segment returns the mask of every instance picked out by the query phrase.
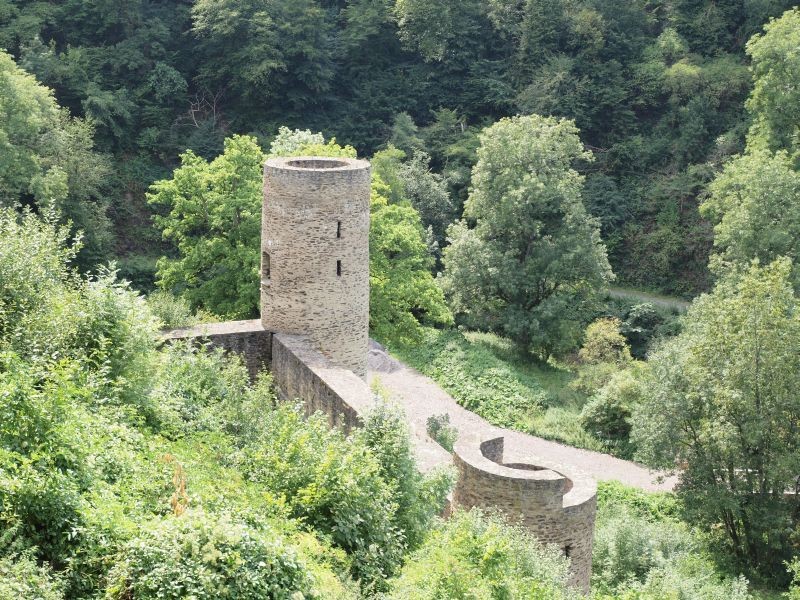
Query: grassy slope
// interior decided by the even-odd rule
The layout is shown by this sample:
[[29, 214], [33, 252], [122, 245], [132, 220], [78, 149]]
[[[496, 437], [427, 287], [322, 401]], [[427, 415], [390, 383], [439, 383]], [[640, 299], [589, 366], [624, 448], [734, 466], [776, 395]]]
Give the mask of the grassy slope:
[[403, 361], [435, 380], [462, 405], [482, 416], [492, 423], [583, 448], [603, 450], [602, 444], [580, 427], [577, 418], [586, 397], [568, 387], [575, 374], [565, 368], [539, 362], [519, 352], [510, 341], [493, 334], [425, 329], [420, 343], [407, 346], [388, 345]]

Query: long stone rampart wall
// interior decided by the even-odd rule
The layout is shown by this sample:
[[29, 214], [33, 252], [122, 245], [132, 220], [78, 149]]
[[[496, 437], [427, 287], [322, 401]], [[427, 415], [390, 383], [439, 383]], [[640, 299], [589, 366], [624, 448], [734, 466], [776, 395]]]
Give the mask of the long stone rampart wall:
[[205, 343], [214, 348], [221, 348], [227, 352], [233, 352], [241, 356], [247, 368], [251, 381], [255, 380], [259, 372], [270, 365], [272, 353], [272, 342], [273, 334], [265, 330], [260, 320], [245, 320], [218, 323], [204, 324], [191, 327], [171, 330], [164, 333], [163, 337], [164, 341], [191, 340], [197, 343]]
[[272, 371], [274, 380], [282, 400], [301, 400], [308, 415], [318, 412], [326, 414], [330, 426], [339, 427], [347, 431], [362, 424], [362, 417], [374, 403], [374, 396], [366, 383], [352, 372], [336, 365], [316, 349], [308, 337], [277, 333], [273, 337], [272, 360]]

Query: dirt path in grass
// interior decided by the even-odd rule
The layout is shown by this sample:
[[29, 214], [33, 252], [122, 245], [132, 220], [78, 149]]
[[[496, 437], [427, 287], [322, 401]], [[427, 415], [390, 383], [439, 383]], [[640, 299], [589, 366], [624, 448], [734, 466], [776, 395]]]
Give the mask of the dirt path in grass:
[[450, 455], [427, 436], [426, 423], [429, 416], [448, 414], [451, 424], [458, 429], [460, 435], [472, 432], [485, 437], [503, 435], [508, 439], [507, 447], [513, 447], [516, 453], [524, 453], [534, 465], [538, 456], [583, 472], [598, 480], [615, 480], [627, 485], [647, 491], [670, 491], [676, 482], [674, 477], [661, 482], [657, 482], [657, 475], [641, 465], [605, 454], [576, 448], [518, 432], [495, 427], [480, 417], [462, 407], [434, 381], [388, 356], [376, 344], [371, 348], [369, 379], [370, 383], [377, 380], [393, 399], [403, 406], [408, 416], [413, 435], [424, 440], [418, 458], [422, 469], [426, 470], [450, 461]]

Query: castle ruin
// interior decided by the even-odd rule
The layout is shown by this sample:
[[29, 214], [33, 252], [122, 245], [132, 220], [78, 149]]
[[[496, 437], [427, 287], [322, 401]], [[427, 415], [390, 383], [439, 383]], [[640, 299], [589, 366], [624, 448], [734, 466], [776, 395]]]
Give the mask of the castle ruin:
[[[261, 319], [212, 324], [168, 332], [165, 339], [201, 339], [226, 350], [241, 354], [253, 379], [261, 369], [269, 368], [282, 399], [301, 400], [307, 413], [323, 412], [331, 425], [348, 430], [361, 424], [363, 414], [374, 405], [375, 397], [366, 382], [369, 316], [369, 223], [370, 167], [367, 161], [345, 158], [304, 157], [270, 159], [265, 162], [261, 255]], [[417, 452], [429, 452], [432, 444], [441, 463], [454, 461], [459, 473], [452, 500], [452, 506], [498, 508], [513, 521], [529, 529], [541, 542], [557, 544], [571, 560], [571, 585], [588, 593], [596, 502], [596, 485], [593, 480], [536, 457], [516, 456], [503, 437], [482, 440], [467, 436], [457, 441], [452, 458], [423, 432], [414, 432]]]

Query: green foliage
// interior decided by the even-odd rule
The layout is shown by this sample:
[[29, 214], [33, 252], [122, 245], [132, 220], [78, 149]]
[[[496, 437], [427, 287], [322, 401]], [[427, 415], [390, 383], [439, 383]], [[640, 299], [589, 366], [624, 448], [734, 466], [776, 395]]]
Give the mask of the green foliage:
[[449, 452], [452, 452], [455, 443], [458, 437], [458, 430], [450, 424], [449, 414], [445, 413], [440, 415], [433, 415], [429, 417], [426, 422], [426, 430], [429, 436], [440, 445]]
[[[0, 246], [0, 334], [8, 342], [20, 340], [20, 349], [27, 347], [27, 339], [32, 333], [30, 329], [47, 328], [39, 315], [48, 311], [49, 305], [63, 288], [69, 272], [69, 264], [75, 257], [78, 247], [68, 245], [69, 234], [66, 229], [53, 223], [51, 219], [41, 220], [29, 212], [24, 212], [18, 217], [11, 209], [0, 209], [0, 238], [3, 242]], [[26, 263], [20, 264], [20, 257], [26, 257]], [[31, 323], [37, 321], [37, 327], [31, 327]]]
[[171, 329], [196, 325], [198, 321], [197, 316], [193, 313], [189, 304], [184, 298], [175, 296], [167, 291], [159, 290], [147, 295], [147, 301], [148, 307], [159, 322], [160, 327], [164, 329]]
[[249, 102], [266, 102], [279, 97], [296, 106], [306, 103], [314, 103], [318, 95], [329, 90], [333, 74], [330, 37], [330, 23], [322, 6], [313, 0], [282, 0], [265, 5], [255, 0], [200, 0], [192, 6], [193, 31], [198, 39], [200, 51], [204, 54], [199, 74], [202, 81], [213, 90], [227, 86]]
[[615, 318], [601, 318], [591, 323], [586, 329], [583, 345], [578, 354], [580, 360], [585, 364], [613, 363], [620, 366], [624, 366], [632, 360], [630, 350], [624, 337], [620, 331], [621, 321]]
[[[696, 214], [698, 200], [724, 158], [740, 151], [749, 120], [742, 106], [752, 84], [744, 44], [767, 20], [792, 7], [788, 0], [754, 0], [742, 3], [687, 0], [657, 5], [590, 0], [469, 1], [277, 0], [266, 5], [256, 0], [221, 0], [115, 3], [72, 0], [56, 3], [22, 0], [3, 3], [0, 15], [0, 42], [29, 73], [54, 90], [59, 103], [94, 126], [97, 146], [113, 154], [115, 169], [98, 179], [74, 150], [60, 155], [88, 175], [70, 178], [70, 185], [101, 181], [104, 193], [71, 204], [75, 222], [86, 219], [85, 229], [98, 232], [98, 243], [90, 242], [81, 259], [94, 266], [111, 247], [124, 256], [153, 252], [146, 235], [149, 216], [143, 202], [144, 190], [174, 167], [173, 156], [188, 149], [209, 160], [221, 153], [223, 137], [238, 133], [269, 141], [281, 123], [327, 133], [369, 155], [390, 141], [406, 150], [419, 149], [430, 153], [432, 170], [445, 176], [457, 209], [466, 197], [480, 129], [502, 117], [533, 112], [574, 119], [597, 161], [587, 173], [586, 206], [600, 219], [614, 269], [627, 284], [693, 294], [709, 285], [705, 264], [711, 241], [708, 224]], [[756, 90], [751, 109], [763, 113], [778, 143], [792, 143], [795, 61], [792, 42], [796, 19], [791, 12], [750, 44]], [[37, 191], [63, 189], [63, 175], [55, 171], [37, 183]], [[101, 227], [98, 208], [111, 204], [115, 241]], [[30, 147], [16, 146], [19, 157]]]
[[39, 566], [28, 556], [0, 558], [0, 598], [6, 599], [20, 598], [42, 600], [63, 600], [64, 596], [59, 581], [53, 577], [48, 568]]
[[305, 421], [298, 409], [283, 405], [266, 415], [258, 438], [244, 448], [237, 459], [237, 465], [249, 480], [257, 482], [286, 503], [292, 515], [303, 520], [310, 527], [330, 536], [334, 544], [346, 550], [353, 557], [353, 574], [367, 584], [378, 584], [396, 569], [402, 557], [404, 541], [403, 534], [395, 525], [392, 518], [398, 508], [397, 502], [382, 475], [382, 465], [368, 450], [364, 444], [345, 438], [341, 432], [329, 428], [326, 420], [320, 414]]
[[603, 317], [591, 323], [587, 326], [582, 348], [578, 352], [578, 376], [569, 384], [572, 388], [588, 396], [596, 393], [611, 380], [613, 376], [628, 365], [633, 360], [625, 337], [620, 333], [621, 321], [615, 317]]
[[765, 25], [763, 34], [755, 34], [747, 44], [747, 54], [751, 57], [754, 86], [746, 105], [754, 117], [748, 143], [773, 150], [786, 150], [793, 154], [796, 160], [800, 151], [800, 93], [800, 53], [797, 48], [800, 43], [800, 10], [796, 7]]
[[576, 346], [582, 314], [597, 291], [611, 279], [612, 275], [595, 220], [586, 213], [580, 197], [582, 178], [572, 167], [575, 161], [592, 157], [582, 149], [574, 124], [569, 121], [533, 116], [501, 120], [482, 134], [477, 163], [473, 171], [472, 190], [465, 208], [465, 217], [476, 222], [473, 229], [464, 222], [451, 226], [448, 233], [452, 243], [444, 253], [445, 272], [444, 285], [455, 313], [464, 316], [469, 324], [501, 333], [516, 341], [523, 349], [531, 351], [546, 359], [551, 354], [562, 354]]
[[0, 50], [0, 116], [0, 149], [0, 206], [29, 205], [33, 204], [43, 211], [53, 210], [75, 230], [82, 230], [85, 241], [80, 261], [84, 267], [100, 260], [109, 249], [110, 231], [104, 188], [111, 173], [106, 158], [93, 150], [93, 129], [90, 123], [69, 117], [69, 111], [59, 107], [50, 90], [38, 83], [36, 79], [17, 66], [10, 55]]
[[666, 492], [648, 492], [624, 485], [615, 481], [599, 481], [598, 486], [598, 514], [601, 520], [607, 515], [614, 517], [615, 511], [622, 508], [637, 518], [641, 518], [649, 521], [678, 521], [681, 513], [681, 501], [674, 493]]
[[335, 138], [330, 139], [326, 144], [323, 133], [313, 133], [309, 130], [292, 130], [282, 125], [270, 146], [269, 155], [277, 157], [286, 156], [298, 156], [302, 155], [313, 156], [325, 156], [334, 157], [338, 156], [356, 158], [356, 150], [350, 146], [343, 147], [337, 144]]
[[412, 206], [405, 204], [390, 204], [388, 198], [390, 191], [377, 175], [373, 175], [371, 203], [370, 252], [370, 328], [380, 339], [393, 339], [399, 341], [409, 341], [419, 338], [419, 323], [446, 325], [452, 323], [452, 317], [445, 303], [442, 291], [430, 273], [433, 261], [425, 244], [419, 214]]
[[580, 413], [580, 420], [584, 429], [605, 442], [615, 454], [631, 458], [633, 450], [629, 442], [633, 411], [641, 402], [644, 395], [642, 371], [646, 371], [646, 364], [634, 363], [630, 368], [617, 372], [611, 376], [610, 380], [587, 401]]
[[789, 565], [788, 564], [789, 572], [793, 575], [792, 584], [788, 593], [786, 596], [789, 600], [797, 600], [800, 596], [800, 560], [796, 559]]
[[203, 308], [224, 318], [246, 318], [255, 315], [258, 304], [258, 278], [261, 201], [261, 176], [264, 156], [255, 139], [247, 136], [233, 136], [225, 141], [225, 153], [210, 162], [189, 151], [181, 155], [182, 166], [175, 170], [172, 179], [155, 182], [147, 196], [150, 204], [166, 206], [169, 213], [154, 220], [166, 238], [175, 242], [179, 252], [179, 258], [162, 258], [158, 265], [159, 286], [179, 293], [189, 301], [193, 308]]
[[[78, 276], [66, 265], [74, 252], [63, 248], [67, 231], [31, 215], [3, 211], [0, 226], [15, 235], [0, 242], [0, 273], [4, 277], [3, 326], [0, 336], [0, 567], [12, 590], [26, 584], [47, 599], [58, 593], [63, 580], [64, 598], [98, 597], [105, 590], [108, 598], [235, 597], [292, 597], [298, 590], [307, 597], [350, 598], [358, 594], [347, 575], [356, 575], [364, 591], [378, 591], [399, 567], [409, 546], [419, 544], [449, 490], [451, 479], [447, 472], [424, 477], [416, 472], [404, 417], [385, 408], [367, 417], [365, 428], [350, 437], [330, 428], [322, 414], [306, 420], [298, 409], [278, 402], [268, 374], [251, 387], [242, 362], [183, 343], [157, 349], [157, 324], [144, 299], [117, 282], [110, 270], [90, 279]], [[45, 571], [31, 571], [19, 558], [11, 571], [5, 558], [22, 554], [49, 563], [57, 574], [57, 586]]]
[[598, 486], [598, 510], [593, 557], [592, 585], [594, 597], [605, 599], [646, 600], [659, 600], [663, 598], [683, 598], [694, 600], [733, 598], [740, 600], [750, 600], [747, 582], [742, 576], [736, 577], [721, 571], [718, 565], [719, 559], [710, 552], [707, 535], [680, 521], [681, 503], [673, 493], [649, 493], [614, 482], [600, 482]]
[[[710, 186], [711, 195], [700, 208], [715, 222], [714, 235], [715, 252], [710, 267], [719, 277], [728, 272], [745, 270], [753, 259], [757, 259], [764, 265], [782, 256], [788, 256], [796, 263], [800, 257], [798, 243], [800, 236], [800, 173], [794, 168], [792, 160], [786, 152], [771, 153], [765, 150], [753, 150], [728, 162], [723, 171]], [[800, 276], [794, 275], [794, 287], [800, 290]]]
[[315, 133], [310, 130], [292, 130], [285, 126], [281, 126], [278, 130], [277, 134], [271, 143], [269, 151], [269, 156], [290, 156], [298, 154], [306, 146], [311, 146], [324, 145], [325, 141], [324, 137], [322, 133]]
[[177, 343], [165, 349], [159, 356], [161, 365], [153, 382], [150, 398], [156, 408], [160, 433], [167, 437], [178, 437], [195, 431], [220, 429], [220, 406], [237, 406], [243, 404], [247, 395], [248, 372], [240, 361], [223, 360], [221, 351], [211, 351], [203, 347], [198, 348], [185, 344]]
[[649, 521], [617, 507], [618, 514], [603, 520], [597, 528], [593, 553], [593, 575], [592, 584], [600, 590], [612, 591], [628, 585], [633, 581], [644, 582], [651, 570], [664, 566], [675, 560], [677, 556], [696, 551], [696, 543], [688, 528], [678, 521]]
[[502, 518], [473, 509], [469, 512], [458, 512], [432, 530], [422, 547], [411, 556], [397, 579], [391, 582], [391, 590], [388, 597], [393, 599], [414, 598], [437, 600], [464, 599], [499, 600], [505, 598], [553, 600], [576, 597], [567, 587], [567, 562], [556, 548], [545, 548], [526, 530], [508, 525]]
[[728, 277], [719, 283], [712, 294], [697, 299], [686, 320], [684, 333], [666, 344], [650, 359], [651, 375], [645, 383], [645, 397], [634, 416], [633, 438], [639, 449], [639, 456], [650, 464], [670, 468], [681, 465], [679, 490], [690, 519], [723, 532], [729, 547], [740, 563], [774, 576], [782, 572], [781, 563], [788, 558], [787, 536], [792, 524], [792, 510], [784, 491], [794, 486], [800, 454], [794, 429], [800, 409], [795, 392], [800, 366], [795, 348], [800, 335], [800, 324], [790, 281], [791, 262], [786, 258], [763, 267], [753, 264], [740, 278]]
[[408, 113], [402, 112], [395, 115], [392, 127], [392, 134], [389, 142], [391, 146], [400, 150], [408, 156], [422, 150], [423, 146], [422, 140], [419, 136], [419, 129], [411, 116]]
[[471, 36], [477, 34], [480, 26], [486, 22], [486, 18], [481, 15], [481, 4], [475, 1], [457, 2], [450, 0], [436, 0], [432, 2], [426, 2], [419, 0], [398, 0], [395, 4], [395, 14], [398, 21], [400, 38], [407, 44], [417, 50], [426, 61], [442, 61], [446, 59], [462, 59], [469, 55], [469, 44]]
[[223, 517], [216, 517], [192, 510], [180, 516], [160, 519], [145, 527], [124, 548], [120, 562], [111, 575], [106, 597], [110, 599], [153, 599], [212, 598], [261, 599], [265, 598], [290, 599], [298, 597], [318, 597], [313, 588], [314, 583], [297, 551], [277, 532], [266, 529], [258, 530]]
[[454, 474], [446, 470], [438, 471], [426, 476], [421, 475], [416, 467], [406, 416], [399, 407], [389, 405], [385, 401], [379, 403], [366, 416], [363, 427], [355, 435], [371, 450], [381, 465], [381, 475], [393, 491], [393, 496], [398, 506], [394, 519], [396, 524], [404, 534], [407, 546], [412, 549], [418, 546], [427, 532], [433, 518], [443, 512], [447, 499], [447, 495], [452, 487]]
[[669, 598], [684, 598], [688, 600], [751, 600], [745, 578], [726, 578], [717, 572], [714, 564], [698, 544], [696, 534], [680, 522], [667, 520], [658, 522], [649, 521], [617, 508], [617, 514], [600, 522], [596, 531], [593, 555], [592, 587], [601, 598], [610, 593], [619, 598], [642, 600]]
[[640, 360], [645, 358], [652, 342], [661, 335], [666, 335], [674, 330], [676, 321], [674, 315], [665, 314], [665, 311], [658, 311], [652, 303], [646, 302], [641, 304], [635, 304], [626, 311], [625, 318], [620, 328], [628, 343], [633, 357]]

